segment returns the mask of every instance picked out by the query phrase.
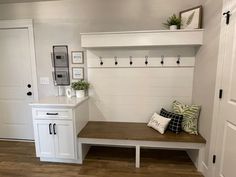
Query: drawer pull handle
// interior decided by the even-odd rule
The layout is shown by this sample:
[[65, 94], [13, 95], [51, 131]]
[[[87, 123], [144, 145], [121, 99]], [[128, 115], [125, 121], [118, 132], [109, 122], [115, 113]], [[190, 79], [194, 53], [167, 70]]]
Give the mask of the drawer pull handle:
[[57, 113], [45, 113], [48, 115], [54, 115], [54, 116], [59, 114]]
[[52, 135], [51, 127], [52, 125], [50, 122], [49, 127], [49, 134]]
[[55, 136], [56, 134], [56, 124], [54, 122], [53, 126], [53, 130]]

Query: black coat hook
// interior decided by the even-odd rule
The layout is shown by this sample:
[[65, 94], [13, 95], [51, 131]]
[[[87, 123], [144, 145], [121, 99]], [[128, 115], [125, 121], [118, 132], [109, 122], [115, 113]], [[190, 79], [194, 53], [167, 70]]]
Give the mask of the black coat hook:
[[176, 62], [179, 66], [180, 63], [180, 55], [178, 55], [178, 60]]
[[117, 57], [115, 55], [114, 59], [115, 61], [115, 65], [118, 65]]
[[232, 11], [226, 11], [228, 12], [224, 12], [223, 14], [226, 18], [226, 23], [228, 26], [230, 22], [231, 12]]
[[164, 56], [161, 56], [161, 62], [160, 62], [163, 66], [164, 62]]
[[99, 57], [100, 61], [100, 64], [102, 67], [103, 63], [102, 57]]
[[132, 65], [133, 64], [132, 57], [132, 56], [129, 57], [130, 61], [130, 65]]
[[148, 56], [145, 56], [145, 65], [148, 65]]

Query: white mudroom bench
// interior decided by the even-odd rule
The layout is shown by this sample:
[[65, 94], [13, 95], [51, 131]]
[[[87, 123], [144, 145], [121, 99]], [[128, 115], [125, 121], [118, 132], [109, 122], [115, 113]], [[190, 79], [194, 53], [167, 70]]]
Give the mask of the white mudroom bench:
[[136, 148], [135, 167], [140, 169], [140, 148], [153, 148], [182, 150], [186, 150], [198, 170], [198, 171], [202, 171], [202, 160], [204, 152], [206, 141], [201, 135], [192, 135], [182, 132], [178, 134], [168, 131], [163, 135], [159, 133], [151, 128], [147, 127], [146, 123], [134, 123], [112, 122], [96, 122], [92, 121], [87, 123], [87, 124], [78, 135], [78, 141], [80, 161], [81, 165], [83, 162], [83, 160], [87, 153], [89, 148], [88, 147], [92, 145], [114, 146], [131, 147]]

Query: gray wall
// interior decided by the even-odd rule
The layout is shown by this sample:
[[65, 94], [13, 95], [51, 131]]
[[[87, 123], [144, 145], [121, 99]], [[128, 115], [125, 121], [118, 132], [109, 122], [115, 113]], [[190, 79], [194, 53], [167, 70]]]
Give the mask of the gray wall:
[[[51, 64], [50, 53], [52, 49], [52, 45], [61, 44], [67, 44], [69, 47], [69, 51], [76, 50], [81, 50], [80, 43], [80, 32], [103, 31], [136, 30], [140, 30], [163, 29], [162, 24], [166, 19], [169, 16], [182, 10], [201, 4], [202, 0], [118, 0], [61, 0], [63, 1], [40, 2], [28, 3], [6, 4], [0, 5], [0, 19], [34, 19], [35, 41], [36, 54], [38, 77], [51, 77], [51, 73], [52, 69]], [[55, 89], [51, 80], [49, 85], [39, 85], [39, 96], [42, 97], [55, 94]]]
[[199, 125], [200, 129], [200, 133], [206, 138], [207, 142], [207, 146], [205, 154], [205, 162], [208, 166], [209, 155], [209, 151], [211, 131], [213, 111], [213, 107], [215, 91], [216, 73], [218, 58], [218, 52], [219, 46], [220, 34], [222, 11], [222, 0], [206, 0], [204, 7], [204, 27], [205, 31], [204, 38], [204, 45], [200, 49], [197, 54], [196, 58], [196, 62], [194, 78], [193, 95], [193, 102], [196, 104], [202, 105], [202, 107]]

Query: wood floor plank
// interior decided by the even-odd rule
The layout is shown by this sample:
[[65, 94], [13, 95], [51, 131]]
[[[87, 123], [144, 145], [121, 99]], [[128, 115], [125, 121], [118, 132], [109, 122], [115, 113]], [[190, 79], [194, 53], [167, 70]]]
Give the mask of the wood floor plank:
[[85, 160], [83, 165], [55, 163], [50, 163], [40, 162], [35, 156], [34, 143], [0, 141], [0, 177], [125, 177], [197, 177], [203, 177], [196, 169], [187, 155], [184, 151], [170, 151], [164, 150], [142, 149], [141, 152], [141, 169], [134, 168], [134, 149], [130, 148], [102, 147], [92, 147], [89, 152]]

